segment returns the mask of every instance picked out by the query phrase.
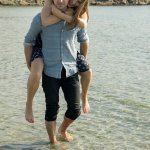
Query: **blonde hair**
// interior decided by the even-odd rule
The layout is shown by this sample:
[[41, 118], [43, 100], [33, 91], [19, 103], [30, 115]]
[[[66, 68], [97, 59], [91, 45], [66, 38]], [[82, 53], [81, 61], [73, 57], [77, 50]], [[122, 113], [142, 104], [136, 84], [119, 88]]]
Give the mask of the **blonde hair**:
[[70, 24], [71, 27], [76, 27], [78, 24], [78, 18], [80, 18], [85, 12], [87, 15], [87, 22], [89, 19], [89, 14], [88, 10], [89, 2], [88, 0], [82, 0], [82, 2], [80, 2], [79, 6], [78, 6], [75, 8], [74, 9], [75, 13], [72, 21]]

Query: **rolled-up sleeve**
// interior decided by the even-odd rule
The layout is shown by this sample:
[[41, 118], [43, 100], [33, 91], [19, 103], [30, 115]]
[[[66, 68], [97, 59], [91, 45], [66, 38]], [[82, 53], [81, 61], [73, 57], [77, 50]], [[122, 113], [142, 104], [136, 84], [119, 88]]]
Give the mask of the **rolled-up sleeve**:
[[35, 40], [37, 36], [41, 31], [42, 30], [41, 19], [40, 14], [37, 14], [33, 19], [31, 23], [30, 27], [24, 39], [24, 46], [26, 47], [27, 46], [31, 46], [35, 44]]
[[80, 29], [77, 33], [77, 41], [80, 43], [88, 43], [89, 42], [89, 38], [87, 32], [88, 31], [84, 28]]

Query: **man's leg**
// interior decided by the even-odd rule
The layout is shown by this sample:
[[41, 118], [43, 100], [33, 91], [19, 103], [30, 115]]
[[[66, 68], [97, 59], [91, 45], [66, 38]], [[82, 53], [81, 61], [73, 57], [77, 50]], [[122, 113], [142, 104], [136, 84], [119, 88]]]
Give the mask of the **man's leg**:
[[43, 73], [42, 80], [42, 84], [43, 90], [45, 94], [46, 104], [45, 119], [45, 123], [47, 131], [49, 137], [50, 143], [55, 144], [57, 143], [56, 134], [55, 136], [56, 132], [56, 120], [58, 112], [59, 106], [59, 95], [60, 81], [57, 79], [50, 77], [49, 77]]
[[56, 132], [56, 121], [46, 121], [45, 119], [45, 124], [49, 138], [50, 142], [53, 144], [57, 144], [58, 142], [56, 138], [56, 134], [55, 136]]
[[62, 136], [65, 140], [69, 142], [73, 140], [73, 137], [68, 133], [67, 128], [75, 121], [73, 120], [72, 120], [64, 116], [64, 119], [59, 128], [58, 131]]
[[64, 79], [62, 79], [62, 84], [61, 84], [63, 92], [64, 92], [65, 99], [67, 103], [67, 107], [68, 107], [64, 117], [64, 119], [60, 126], [58, 132], [59, 130], [59, 132], [66, 141], [70, 141], [73, 140], [73, 137], [69, 134], [67, 130], [68, 128], [80, 114], [81, 113], [80, 108], [80, 90], [79, 83], [78, 74], [76, 74], [68, 78]]
[[27, 99], [25, 113], [25, 117], [28, 122], [33, 123], [34, 123], [34, 119], [33, 115], [32, 106], [33, 99], [37, 90], [39, 86], [40, 79], [42, 75], [43, 67], [43, 62], [42, 58], [36, 58], [31, 64], [31, 68], [30, 72], [31, 71], [28, 79], [27, 86]]

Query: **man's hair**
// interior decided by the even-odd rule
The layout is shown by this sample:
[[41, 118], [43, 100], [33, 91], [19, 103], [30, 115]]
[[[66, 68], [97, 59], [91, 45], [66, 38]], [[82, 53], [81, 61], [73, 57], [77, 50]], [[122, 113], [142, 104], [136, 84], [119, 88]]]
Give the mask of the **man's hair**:
[[82, 0], [82, 2], [80, 2], [79, 6], [78, 6], [75, 8], [74, 9], [75, 13], [73, 19], [73, 20], [70, 24], [71, 27], [74, 27], [78, 25], [78, 18], [80, 18], [86, 11], [87, 17], [87, 22], [89, 18], [88, 8], [89, 4], [89, 1], [87, 0]]

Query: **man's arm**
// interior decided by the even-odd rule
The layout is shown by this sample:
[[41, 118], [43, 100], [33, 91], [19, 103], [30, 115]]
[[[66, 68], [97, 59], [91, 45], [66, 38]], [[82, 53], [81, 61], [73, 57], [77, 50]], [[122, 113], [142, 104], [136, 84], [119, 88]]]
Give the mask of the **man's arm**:
[[51, 25], [56, 23], [60, 21], [61, 19], [53, 15], [52, 14], [52, 7], [51, 9], [52, 5], [52, 0], [45, 0], [44, 7], [42, 8], [41, 15], [42, 25], [45, 26]]
[[37, 37], [37, 35], [41, 32], [42, 28], [41, 23], [40, 15], [38, 15], [40, 14], [36, 15], [33, 19], [28, 32], [25, 37], [24, 42], [24, 52], [27, 65], [27, 66], [30, 70], [30, 63], [32, 51], [32, 48], [35, 43], [35, 41]]
[[24, 46], [24, 52], [27, 66], [30, 71], [31, 63], [29, 62], [31, 62], [32, 48], [32, 46]]
[[80, 43], [80, 53], [86, 58], [88, 51], [89, 47], [89, 43], [87, 42], [83, 43]]
[[89, 46], [89, 38], [87, 32], [88, 31], [84, 28], [80, 29], [77, 33], [77, 39], [80, 44], [80, 52], [83, 56], [84, 54], [85, 59], [86, 58]]

